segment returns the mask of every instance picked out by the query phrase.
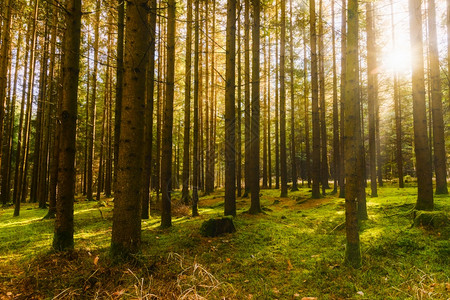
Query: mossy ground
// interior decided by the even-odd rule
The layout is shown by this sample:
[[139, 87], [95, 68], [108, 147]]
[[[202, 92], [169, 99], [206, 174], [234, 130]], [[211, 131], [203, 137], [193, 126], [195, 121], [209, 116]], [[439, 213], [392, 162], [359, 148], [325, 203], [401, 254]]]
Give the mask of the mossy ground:
[[[261, 190], [264, 214], [254, 216], [245, 213], [249, 206], [249, 199], [238, 199], [238, 214], [234, 221], [238, 232], [215, 238], [205, 238], [200, 235], [199, 228], [204, 220], [223, 215], [223, 190], [200, 199], [200, 217], [192, 218], [186, 215], [190, 209], [177, 206], [172, 228], [160, 230], [158, 216], [142, 221], [142, 251], [133, 263], [113, 264], [108, 256], [112, 222], [112, 199], [103, 199], [107, 206], [99, 206], [97, 202], [78, 201], [75, 205], [75, 251], [67, 253], [50, 252], [53, 233], [53, 220], [42, 220], [46, 212], [32, 204], [24, 204], [20, 217], [14, 218], [12, 208], [0, 209], [0, 298], [32, 299], [105, 298], [112, 299], [131, 298], [164, 299], [201, 299], [194, 297], [240, 299], [293, 299], [305, 297], [317, 297], [321, 299], [448, 299], [450, 292], [450, 232], [449, 225], [435, 229], [413, 227], [413, 209], [416, 198], [416, 187], [401, 189], [389, 186], [380, 189], [378, 198], [367, 198], [369, 219], [361, 224], [361, 245], [363, 266], [359, 271], [343, 265], [345, 242], [344, 217], [344, 200], [331, 195], [318, 199], [310, 199], [310, 190], [304, 187], [297, 192], [289, 193], [289, 198], [279, 198], [279, 190]], [[450, 196], [435, 196], [436, 210], [450, 213]]]

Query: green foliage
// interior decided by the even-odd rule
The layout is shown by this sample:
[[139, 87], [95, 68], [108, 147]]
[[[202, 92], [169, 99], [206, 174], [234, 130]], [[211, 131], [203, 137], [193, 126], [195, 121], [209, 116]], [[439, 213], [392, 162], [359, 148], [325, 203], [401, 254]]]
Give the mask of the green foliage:
[[[200, 217], [179, 216], [174, 218], [172, 228], [161, 230], [158, 216], [142, 222], [142, 251], [133, 263], [113, 265], [108, 255], [111, 232], [112, 202], [106, 198], [107, 207], [98, 208], [95, 202], [76, 202], [75, 208], [75, 252], [60, 254], [50, 252], [54, 221], [42, 219], [46, 212], [26, 203], [20, 217], [13, 218], [11, 208], [0, 211], [0, 270], [4, 284], [0, 288], [0, 298], [8, 292], [50, 298], [62, 293], [66, 296], [92, 298], [96, 295], [105, 296], [114, 294], [126, 298], [139, 298], [153, 294], [165, 299], [197, 294], [208, 299], [224, 298], [245, 299], [252, 295], [254, 299], [288, 299], [307, 296], [322, 299], [352, 298], [383, 299], [445, 299], [448, 294], [448, 281], [450, 249], [449, 223], [441, 228], [425, 228], [412, 226], [416, 196], [416, 187], [401, 189], [389, 186], [379, 189], [379, 198], [368, 198], [369, 219], [360, 225], [362, 267], [356, 270], [344, 264], [345, 243], [344, 200], [333, 196], [310, 200], [310, 192], [305, 188], [289, 194], [289, 198], [280, 199], [278, 190], [262, 190], [262, 203], [266, 214], [253, 216], [245, 213], [249, 206], [249, 199], [238, 199], [238, 215], [233, 220], [238, 232], [214, 238], [200, 236], [199, 230], [203, 221], [223, 216], [223, 191], [200, 198]], [[449, 196], [436, 196], [436, 210], [448, 214], [450, 210]]]

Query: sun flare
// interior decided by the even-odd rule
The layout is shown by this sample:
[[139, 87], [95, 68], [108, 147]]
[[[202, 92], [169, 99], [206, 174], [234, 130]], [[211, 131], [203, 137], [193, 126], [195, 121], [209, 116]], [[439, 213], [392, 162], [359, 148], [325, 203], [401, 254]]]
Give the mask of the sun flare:
[[382, 68], [389, 72], [395, 71], [398, 73], [406, 73], [410, 72], [411, 68], [411, 56], [410, 49], [406, 47], [401, 47], [403, 48], [398, 48], [392, 51], [388, 51], [383, 53], [382, 58]]

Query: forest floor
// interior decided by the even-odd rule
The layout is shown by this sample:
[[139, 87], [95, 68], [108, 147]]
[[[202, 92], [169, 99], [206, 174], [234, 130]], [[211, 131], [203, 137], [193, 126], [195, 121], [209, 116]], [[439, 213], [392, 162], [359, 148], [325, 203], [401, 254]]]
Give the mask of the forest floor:
[[[279, 190], [261, 190], [264, 215], [250, 215], [245, 213], [249, 206], [249, 198], [238, 198], [238, 216], [233, 219], [238, 232], [215, 238], [201, 237], [199, 229], [204, 220], [223, 215], [223, 190], [200, 198], [200, 217], [191, 218], [189, 207], [174, 205], [173, 227], [165, 230], [159, 228], [159, 216], [142, 221], [142, 251], [133, 263], [113, 263], [108, 256], [112, 222], [112, 199], [104, 199], [101, 203], [84, 201], [79, 197], [75, 204], [75, 252], [57, 253], [51, 251], [53, 220], [42, 220], [47, 211], [37, 208], [36, 204], [23, 204], [20, 217], [13, 217], [13, 207], [0, 209], [0, 299], [241, 299], [326, 299], [448, 299], [450, 295], [450, 224], [446, 221], [440, 228], [412, 226], [417, 187], [410, 186], [404, 189], [388, 186], [379, 189], [379, 198], [367, 198], [369, 220], [362, 222], [360, 231], [363, 263], [363, 268], [355, 270], [343, 265], [345, 245], [344, 200], [331, 195], [318, 199], [310, 199], [310, 189], [305, 188], [289, 193], [289, 198], [279, 198]], [[435, 196], [436, 210], [450, 216], [450, 196]], [[180, 198], [179, 192], [175, 192], [173, 199]]]

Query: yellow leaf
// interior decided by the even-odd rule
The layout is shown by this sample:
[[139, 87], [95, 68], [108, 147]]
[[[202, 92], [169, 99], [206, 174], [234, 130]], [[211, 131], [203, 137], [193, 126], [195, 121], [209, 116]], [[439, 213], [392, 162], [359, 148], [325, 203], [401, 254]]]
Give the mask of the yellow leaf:
[[288, 258], [287, 263], [288, 265], [287, 270], [289, 271], [293, 269], [293, 267], [291, 262]]

